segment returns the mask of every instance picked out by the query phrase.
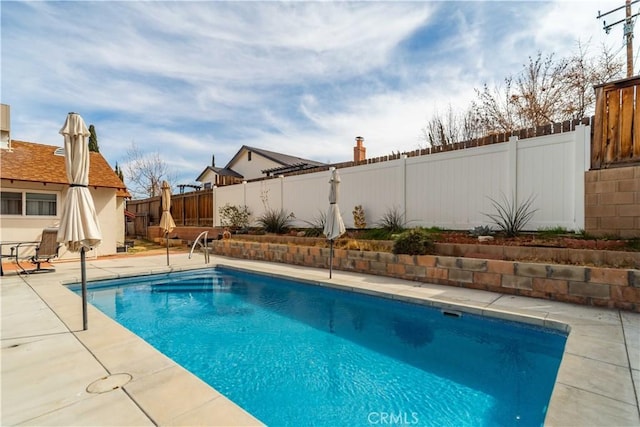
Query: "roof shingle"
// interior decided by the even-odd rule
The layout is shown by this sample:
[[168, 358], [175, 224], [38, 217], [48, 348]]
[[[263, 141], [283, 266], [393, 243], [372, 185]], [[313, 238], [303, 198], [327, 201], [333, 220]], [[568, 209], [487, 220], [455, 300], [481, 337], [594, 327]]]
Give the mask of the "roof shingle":
[[[28, 142], [11, 140], [11, 150], [0, 150], [0, 178], [13, 180], [62, 184], [68, 184], [66, 173], [64, 156], [53, 154], [59, 147]], [[130, 197], [125, 185], [119, 178], [101, 154], [96, 152], [90, 152], [89, 186], [115, 188], [119, 197]]]

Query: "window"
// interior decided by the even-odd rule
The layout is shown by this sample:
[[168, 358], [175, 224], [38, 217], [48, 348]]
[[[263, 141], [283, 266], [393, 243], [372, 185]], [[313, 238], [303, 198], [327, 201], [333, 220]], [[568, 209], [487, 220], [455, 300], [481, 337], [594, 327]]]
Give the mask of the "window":
[[0, 213], [3, 215], [22, 215], [22, 193], [12, 192], [8, 192], [2, 191], [0, 195], [0, 205], [1, 203]]
[[55, 194], [35, 193], [26, 193], [26, 215], [55, 216], [57, 206]]
[[57, 216], [57, 196], [53, 193], [37, 193], [7, 192], [3, 191], [0, 196], [1, 208], [0, 213], [3, 215], [16, 215], [39, 216]]
[[250, 151], [248, 151], [248, 161], [251, 161], [252, 159], [252, 152]]

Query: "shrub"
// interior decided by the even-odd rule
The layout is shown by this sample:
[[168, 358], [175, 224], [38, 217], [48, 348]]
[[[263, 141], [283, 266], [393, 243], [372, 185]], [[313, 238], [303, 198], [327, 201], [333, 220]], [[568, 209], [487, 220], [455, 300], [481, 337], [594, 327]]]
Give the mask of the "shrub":
[[435, 246], [430, 233], [420, 228], [416, 228], [404, 232], [397, 237], [393, 249], [393, 254], [423, 255], [434, 252]]
[[628, 240], [626, 243], [626, 247], [627, 249], [632, 251], [636, 251], [640, 252], [640, 238], [635, 238]]
[[550, 238], [569, 233], [569, 231], [564, 227], [560, 226], [557, 226], [553, 227], [545, 227], [538, 229], [538, 233], [539, 233], [541, 237], [548, 237]]
[[359, 238], [366, 240], [391, 240], [393, 233], [386, 229], [382, 228], [373, 228], [371, 229], [367, 229], [363, 231]]
[[288, 231], [291, 221], [296, 216], [292, 213], [287, 213], [283, 210], [267, 209], [256, 221], [264, 228], [266, 232], [282, 234]]
[[399, 211], [397, 207], [394, 207], [387, 210], [379, 222], [379, 226], [393, 233], [398, 233], [404, 231], [405, 227], [404, 214]]
[[326, 222], [326, 213], [322, 211], [319, 211], [319, 216], [314, 217], [311, 221], [302, 220], [311, 227], [305, 231], [305, 237], [319, 237], [324, 234], [324, 229]]
[[359, 229], [363, 229], [366, 228], [366, 222], [365, 213], [363, 208], [362, 205], [357, 205], [352, 212], [353, 215], [355, 228]]
[[226, 227], [230, 227], [233, 229], [246, 228], [249, 224], [249, 220], [250, 212], [246, 206], [241, 207], [239, 206], [231, 205], [227, 203], [223, 207], [219, 208], [219, 212], [222, 226]]
[[470, 231], [470, 235], [475, 236], [473, 237], [484, 236], [488, 236], [493, 234], [494, 230], [489, 226], [476, 226]]
[[350, 240], [346, 240], [339, 246], [343, 249], [348, 250], [361, 250], [361, 247], [358, 241], [354, 239], [348, 239]]
[[505, 233], [507, 237], [514, 237], [518, 235], [530, 220], [538, 209], [533, 209], [532, 205], [535, 198], [531, 195], [519, 205], [515, 200], [515, 196], [508, 200], [506, 196], [502, 193], [502, 200], [499, 201], [489, 198], [496, 212], [492, 214], [483, 214], [489, 218]]

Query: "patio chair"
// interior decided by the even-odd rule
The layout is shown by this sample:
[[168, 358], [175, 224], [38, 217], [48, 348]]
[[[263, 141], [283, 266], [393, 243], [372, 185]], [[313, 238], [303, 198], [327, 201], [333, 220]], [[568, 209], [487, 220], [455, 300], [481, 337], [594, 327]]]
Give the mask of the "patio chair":
[[[41, 240], [38, 242], [21, 242], [16, 244], [15, 249], [15, 257], [17, 266], [20, 268], [21, 272], [27, 274], [31, 273], [55, 271], [55, 268], [51, 267], [47, 268], [42, 268], [41, 264], [50, 262], [51, 259], [58, 257], [59, 249], [61, 245], [57, 242], [57, 238], [58, 228], [45, 228], [42, 233]], [[35, 268], [26, 268], [20, 264], [21, 257], [20, 253], [20, 249], [26, 247], [32, 247], [35, 246], [35, 253], [27, 257], [22, 257], [22, 261], [26, 260], [35, 265]]]

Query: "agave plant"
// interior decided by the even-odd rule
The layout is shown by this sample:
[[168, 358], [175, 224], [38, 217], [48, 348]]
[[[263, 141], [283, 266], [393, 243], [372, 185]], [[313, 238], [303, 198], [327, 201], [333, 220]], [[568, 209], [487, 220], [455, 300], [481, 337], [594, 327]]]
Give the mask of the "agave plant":
[[319, 215], [314, 217], [311, 221], [303, 220], [302, 221], [311, 227], [305, 232], [305, 237], [320, 237], [323, 233], [326, 222], [326, 213], [320, 210], [319, 211]]
[[292, 213], [287, 213], [283, 210], [267, 209], [256, 221], [264, 228], [266, 232], [276, 233], [281, 234], [287, 231], [292, 221], [296, 216]]
[[488, 197], [497, 213], [483, 214], [491, 219], [499, 229], [503, 231], [507, 237], [513, 237], [517, 236], [531, 219], [537, 210], [532, 208], [535, 198], [532, 194], [525, 200], [518, 204], [514, 195], [510, 200], [503, 194], [500, 201]]
[[380, 227], [393, 233], [398, 233], [404, 231], [406, 223], [404, 220], [404, 213], [400, 211], [397, 207], [393, 207], [388, 209], [382, 217], [378, 224]]

